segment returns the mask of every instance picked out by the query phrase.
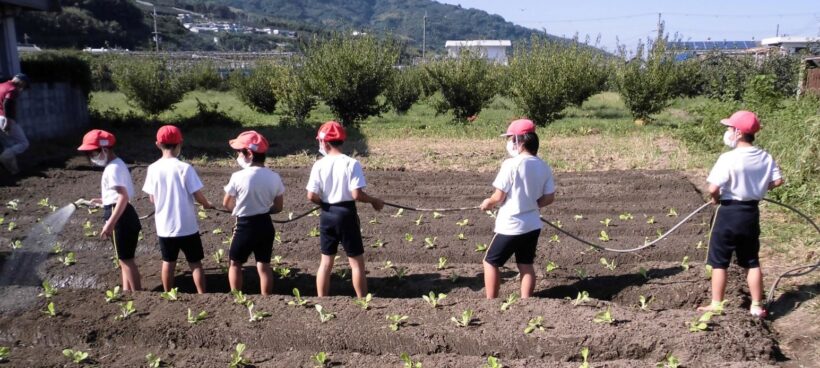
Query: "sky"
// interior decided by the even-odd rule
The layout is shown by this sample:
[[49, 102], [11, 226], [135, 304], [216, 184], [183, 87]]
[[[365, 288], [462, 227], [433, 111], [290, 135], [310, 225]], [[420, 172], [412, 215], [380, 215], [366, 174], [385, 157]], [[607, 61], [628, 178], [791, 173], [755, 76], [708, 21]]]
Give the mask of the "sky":
[[633, 49], [638, 41], [656, 33], [659, 12], [667, 32], [685, 41], [725, 40], [740, 41], [757, 40], [775, 36], [779, 26], [780, 35], [820, 36], [820, 0], [745, 0], [693, 0], [675, 1], [623, 0], [619, 1], [591, 0], [558, 1], [546, 0], [436, 0], [445, 3], [483, 10], [493, 14], [497, 14], [516, 24], [530, 28], [542, 30], [554, 35], [570, 37], [577, 33], [582, 37], [588, 35], [594, 40], [600, 34], [600, 47], [614, 52], [619, 42]]

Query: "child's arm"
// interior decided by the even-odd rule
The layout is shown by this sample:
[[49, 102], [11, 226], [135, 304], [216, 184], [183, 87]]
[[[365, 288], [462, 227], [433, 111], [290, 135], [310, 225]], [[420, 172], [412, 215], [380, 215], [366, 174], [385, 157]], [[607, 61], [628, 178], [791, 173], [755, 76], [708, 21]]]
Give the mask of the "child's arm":
[[316, 193], [309, 191], [307, 193], [307, 200], [315, 204], [320, 205], [322, 204], [322, 200], [320, 195]]
[[223, 207], [224, 207], [230, 211], [233, 211], [236, 205], [236, 197], [227, 194], [223, 197], [223, 203], [222, 201]]
[[551, 194], [546, 194], [539, 198], [537, 201], [539, 208], [544, 207], [554, 202], [555, 198], [555, 193], [549, 193]]
[[495, 188], [493, 194], [489, 197], [483, 200], [479, 208], [483, 211], [487, 211], [491, 210], [504, 201], [506, 197], [506, 193], [499, 189]]
[[769, 183], [768, 188], [768, 190], [771, 190], [780, 186], [784, 184], [784, 179], [780, 178]]
[[351, 195], [355, 201], [366, 203], [370, 203], [374, 210], [381, 211], [384, 205], [383, 200], [373, 196], [368, 195], [362, 188], [358, 188], [351, 191]]
[[270, 214], [275, 214], [280, 213], [283, 209], [284, 202], [284, 198], [283, 195], [280, 195], [276, 197], [275, 196], [273, 205], [270, 210]]
[[129, 200], [128, 192], [125, 187], [119, 186], [114, 187], [118, 194], [118, 198], [114, 208], [113, 212], [109, 218], [104, 225], [100, 233], [100, 237], [103, 239], [110, 237], [113, 233], [114, 228], [121, 216], [124, 212]]
[[714, 184], [710, 183], [708, 187], [708, 192], [711, 198], [711, 204], [715, 204], [719, 203], [720, 199], [720, 187]]
[[194, 198], [199, 204], [203, 206], [204, 209], [213, 209], [214, 207], [208, 200], [204, 195], [201, 190], [199, 190], [193, 194]]

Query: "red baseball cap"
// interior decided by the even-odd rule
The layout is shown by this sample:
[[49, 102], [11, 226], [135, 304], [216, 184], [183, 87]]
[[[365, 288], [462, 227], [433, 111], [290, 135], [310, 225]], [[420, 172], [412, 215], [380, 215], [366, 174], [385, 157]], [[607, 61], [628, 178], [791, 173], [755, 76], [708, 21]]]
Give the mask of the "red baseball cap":
[[506, 133], [501, 135], [502, 136], [523, 135], [529, 133], [534, 133], [536, 128], [534, 123], [528, 119], [519, 119], [510, 123]]
[[176, 126], [170, 125], [165, 125], [160, 128], [157, 132], [156, 138], [158, 143], [165, 144], [180, 144], [183, 140], [181, 131]]
[[265, 137], [256, 131], [244, 131], [237, 138], [229, 141], [229, 145], [236, 150], [247, 149], [256, 153], [264, 153], [269, 149], [269, 144]]
[[734, 113], [727, 119], [722, 119], [721, 124], [732, 127], [745, 134], [754, 134], [760, 130], [760, 123], [756, 114], [749, 111], [742, 110]]
[[346, 133], [344, 127], [339, 123], [335, 121], [328, 121], [319, 128], [318, 133], [316, 139], [328, 142], [333, 141], [344, 141], [346, 138]]
[[114, 135], [104, 130], [94, 129], [85, 134], [82, 140], [82, 145], [78, 147], [77, 151], [92, 151], [104, 148], [110, 148], [114, 146], [116, 140]]

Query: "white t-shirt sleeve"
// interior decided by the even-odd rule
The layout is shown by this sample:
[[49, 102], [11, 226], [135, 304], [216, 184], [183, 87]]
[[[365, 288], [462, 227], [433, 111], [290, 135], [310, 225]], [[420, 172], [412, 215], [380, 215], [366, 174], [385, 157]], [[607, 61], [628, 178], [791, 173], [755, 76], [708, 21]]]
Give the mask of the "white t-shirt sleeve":
[[275, 190], [274, 191], [274, 196], [277, 197], [283, 195], [285, 191], [285, 188], [280, 176], [277, 174], [275, 174], [274, 179], [274, 186]]
[[512, 167], [510, 159], [503, 162], [501, 167], [495, 179], [492, 184], [494, 188], [498, 189], [505, 193], [509, 193], [512, 187], [512, 172], [511, 174]]
[[321, 181], [319, 177], [319, 163], [317, 162], [312, 167], [306, 188], [307, 191], [317, 194], [321, 194]]
[[185, 183], [185, 187], [189, 194], [193, 194], [200, 190], [204, 186], [193, 167], [189, 166], [185, 171], [185, 175], [184, 179]]
[[361, 165], [358, 161], [354, 161], [352, 165], [350, 176], [349, 188], [352, 192], [352, 190], [358, 189], [366, 187], [366, 182]]
[[543, 195], [547, 195], [552, 194], [556, 191], [555, 184], [553, 173], [551, 167], [548, 165], [546, 165], [547, 177], [547, 179], [544, 186]]
[[779, 165], [778, 166], [776, 162], [773, 162], [771, 173], [771, 181], [773, 182], [777, 180], [782, 179], [782, 174]]
[[129, 179], [127, 174], [127, 168], [123, 166], [115, 166], [107, 178], [108, 182], [108, 187], [111, 189], [118, 187], [128, 188], [129, 184]]
[[730, 179], [730, 172], [724, 155], [721, 155], [713, 167], [707, 179], [708, 183], [721, 187], [728, 183]]
[[149, 167], [146, 174], [145, 182], [143, 186], [142, 191], [150, 195], [154, 195], [154, 188], [155, 186], [154, 181], [153, 170]]
[[237, 175], [233, 174], [230, 179], [229, 182], [224, 188], [225, 193], [230, 196], [235, 197], [239, 194], [236, 188], [236, 176]]

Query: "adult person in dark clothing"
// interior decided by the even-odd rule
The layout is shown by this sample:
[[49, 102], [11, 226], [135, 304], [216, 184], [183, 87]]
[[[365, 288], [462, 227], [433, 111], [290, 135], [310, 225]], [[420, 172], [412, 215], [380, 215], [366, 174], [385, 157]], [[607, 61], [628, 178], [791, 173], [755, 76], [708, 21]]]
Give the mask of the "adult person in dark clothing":
[[0, 140], [3, 150], [0, 154], [0, 165], [4, 167], [11, 175], [16, 175], [19, 171], [16, 156], [21, 154], [29, 147], [29, 142], [22, 128], [16, 121], [17, 115], [17, 98], [21, 92], [29, 87], [29, 78], [24, 74], [17, 74], [10, 80], [0, 84]]

